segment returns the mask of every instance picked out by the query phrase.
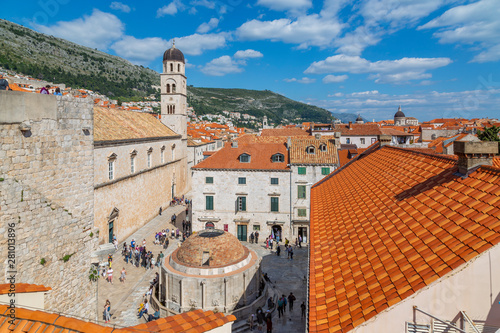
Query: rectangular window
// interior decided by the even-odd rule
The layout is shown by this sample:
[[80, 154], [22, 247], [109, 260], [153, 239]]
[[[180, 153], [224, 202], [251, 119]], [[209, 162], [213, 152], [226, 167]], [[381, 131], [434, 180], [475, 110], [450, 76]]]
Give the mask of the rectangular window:
[[365, 138], [360, 138], [360, 143], [364, 145], [365, 143]]
[[279, 178], [271, 178], [271, 184], [274, 185], [278, 185], [279, 183]]
[[206, 210], [213, 210], [214, 206], [213, 201], [213, 196], [206, 196]]
[[301, 217], [305, 217], [307, 216], [306, 209], [298, 209], [298, 216]]
[[114, 178], [114, 161], [109, 161], [111, 162], [108, 162], [109, 180], [113, 180]]
[[148, 153], [147, 158], [147, 160], [148, 168], [152, 167], [151, 166], [151, 153]]
[[298, 174], [303, 175], [307, 174], [306, 173], [306, 167], [298, 167]]
[[135, 171], [135, 157], [131, 157], [131, 173], [134, 173]]
[[246, 184], [246, 178], [244, 177], [239, 177], [238, 180], [238, 184]]
[[240, 211], [246, 211], [246, 197], [238, 197], [237, 202], [237, 210]]
[[271, 197], [271, 212], [279, 212], [279, 198], [277, 197]]
[[306, 197], [306, 186], [304, 185], [298, 185], [298, 198], [301, 199], [305, 199]]
[[350, 144], [350, 138], [346, 138], [346, 144]]
[[322, 167], [321, 170], [321, 174], [324, 175], [328, 175], [330, 172], [330, 168], [328, 167]]
[[253, 225], [253, 230], [256, 231], [260, 231], [260, 225]]
[[209, 184], [213, 184], [213, 177], [206, 177], [206, 183]]

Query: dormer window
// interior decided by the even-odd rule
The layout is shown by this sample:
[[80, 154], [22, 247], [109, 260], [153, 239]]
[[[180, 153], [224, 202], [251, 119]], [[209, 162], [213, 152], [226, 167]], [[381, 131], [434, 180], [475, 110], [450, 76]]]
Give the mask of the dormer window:
[[239, 158], [240, 162], [243, 163], [250, 163], [250, 155], [248, 154], [241, 154]]
[[272, 155], [272, 162], [284, 162], [284, 155], [279, 153]]
[[326, 144], [322, 143], [324, 144], [322, 144], [319, 146], [319, 150], [322, 152], [326, 152], [327, 150]]
[[309, 154], [315, 154], [315, 148], [314, 146], [310, 146], [306, 148], [306, 152]]

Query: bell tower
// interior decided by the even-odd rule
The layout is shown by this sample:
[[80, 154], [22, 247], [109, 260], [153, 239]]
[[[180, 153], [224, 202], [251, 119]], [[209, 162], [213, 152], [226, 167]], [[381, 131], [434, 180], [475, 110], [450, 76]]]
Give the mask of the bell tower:
[[175, 47], [175, 40], [172, 47], [164, 52], [163, 59], [163, 73], [160, 75], [161, 79], [161, 122], [177, 133], [181, 135], [183, 140], [187, 140], [187, 91], [185, 71], [185, 61], [183, 53]]

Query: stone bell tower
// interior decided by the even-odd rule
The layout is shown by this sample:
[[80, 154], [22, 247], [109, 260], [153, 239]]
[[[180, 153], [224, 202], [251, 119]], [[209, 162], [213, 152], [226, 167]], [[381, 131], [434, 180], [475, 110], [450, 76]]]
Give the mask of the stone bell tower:
[[176, 133], [181, 135], [183, 140], [187, 140], [187, 89], [185, 71], [185, 61], [183, 53], [175, 47], [175, 40], [172, 47], [164, 52], [163, 59], [163, 72], [161, 75], [161, 121]]

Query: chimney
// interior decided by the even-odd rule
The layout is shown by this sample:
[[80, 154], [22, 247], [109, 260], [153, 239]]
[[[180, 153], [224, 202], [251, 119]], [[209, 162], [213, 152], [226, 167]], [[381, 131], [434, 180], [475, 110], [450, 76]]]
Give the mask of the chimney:
[[232, 141], [231, 143], [231, 147], [234, 148], [238, 148], [238, 141]]
[[352, 129], [352, 121], [349, 121], [348, 126], [349, 129]]
[[290, 149], [291, 145], [291, 137], [288, 137], [287, 142], [287, 149]]
[[498, 154], [499, 146], [497, 142], [492, 141], [472, 142], [454, 141], [454, 154], [458, 156], [458, 173], [465, 177], [476, 168], [483, 165], [492, 165], [494, 155]]
[[378, 136], [378, 140], [381, 148], [382, 147], [388, 145], [390, 145], [392, 141], [392, 136], [390, 135], [383, 135], [383, 134]]

